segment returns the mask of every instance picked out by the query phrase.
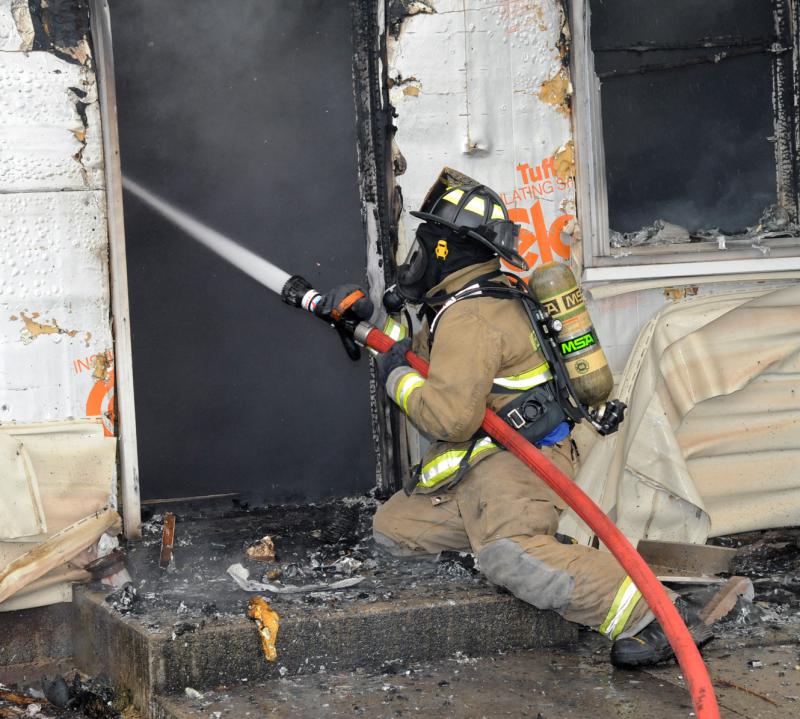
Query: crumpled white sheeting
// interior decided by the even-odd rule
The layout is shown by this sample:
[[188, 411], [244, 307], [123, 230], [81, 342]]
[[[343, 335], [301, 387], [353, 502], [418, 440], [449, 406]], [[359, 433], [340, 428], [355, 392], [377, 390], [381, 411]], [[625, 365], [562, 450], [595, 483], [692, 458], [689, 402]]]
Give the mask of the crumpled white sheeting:
[[26, 541], [29, 537], [35, 539], [47, 532], [47, 528], [44, 511], [39, 493], [38, 482], [27, 448], [16, 438], [8, 434], [0, 432], [0, 506], [0, 540]]
[[[640, 538], [702, 543], [710, 536], [800, 523], [800, 284], [775, 290], [752, 290], [687, 300], [664, 309], [642, 329], [621, 380], [618, 396], [630, 406], [620, 431], [595, 443], [575, 480], [600, 506], [634, 543]], [[593, 534], [571, 511], [566, 511], [558, 530], [588, 544]]]
[[285, 585], [277, 583], [267, 583], [254, 581], [249, 579], [249, 571], [238, 562], [228, 567], [227, 572], [234, 580], [239, 587], [248, 592], [267, 592], [282, 594], [341, 589], [357, 585], [365, 578], [360, 576], [347, 578], [329, 583], [318, 583], [306, 585]]
[[[93, 550], [80, 553], [83, 548], [93, 546], [108, 525], [104, 524], [77, 549], [78, 557], [64, 555], [67, 539], [62, 536], [57, 545], [44, 550], [42, 543], [114, 504], [115, 486], [116, 439], [104, 436], [102, 424], [98, 418], [35, 423], [5, 424], [0, 427], [0, 460], [0, 594], [10, 597], [0, 603], [0, 611], [37, 606], [71, 597], [68, 582], [77, 581], [71, 570], [83, 566], [97, 556]], [[20, 565], [21, 558], [33, 550], [37, 552], [24, 567]], [[49, 568], [43, 577], [38, 570], [45, 565]], [[77, 533], [85, 537], [86, 525]], [[58, 556], [59, 562], [49, 561]]]

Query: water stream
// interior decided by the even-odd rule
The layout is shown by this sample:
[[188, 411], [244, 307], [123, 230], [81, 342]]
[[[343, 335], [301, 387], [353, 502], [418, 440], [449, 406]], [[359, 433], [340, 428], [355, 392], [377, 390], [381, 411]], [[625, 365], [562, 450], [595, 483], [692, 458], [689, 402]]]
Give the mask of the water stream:
[[243, 272], [274, 292], [280, 294], [290, 275], [253, 252], [243, 247], [225, 235], [205, 225], [178, 208], [149, 191], [132, 179], [123, 176], [123, 187], [193, 238], [236, 267]]

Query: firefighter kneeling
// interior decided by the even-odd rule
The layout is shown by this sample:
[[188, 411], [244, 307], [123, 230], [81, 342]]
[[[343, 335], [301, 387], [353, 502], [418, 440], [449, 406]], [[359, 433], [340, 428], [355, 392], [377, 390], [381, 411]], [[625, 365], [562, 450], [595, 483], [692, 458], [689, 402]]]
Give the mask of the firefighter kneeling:
[[[574, 476], [579, 461], [566, 416], [557, 403], [552, 374], [522, 303], [493, 295], [492, 286], [510, 287], [512, 280], [501, 272], [499, 257], [524, 270], [527, 264], [516, 252], [516, 229], [497, 193], [447, 168], [429, 193], [420, 211], [411, 213], [423, 220], [408, 258], [399, 268], [389, 309], [396, 310], [400, 300], [422, 306], [423, 326], [413, 339], [402, 339], [404, 329], [390, 321], [384, 331], [400, 341], [388, 352], [377, 358], [379, 377], [391, 397], [432, 444], [403, 490], [379, 507], [374, 518], [374, 537], [377, 544], [396, 556], [425, 557], [447, 550], [475, 552], [481, 572], [491, 581], [538, 608], [556, 611], [567, 620], [593, 627], [613, 641], [612, 662], [628, 666], [651, 664], [673, 656], [666, 637], [630, 578], [610, 553], [556, 539], [559, 515], [564, 505], [545, 483], [512, 454], [479, 431], [487, 405], [514, 425], [568, 476]], [[430, 362], [427, 380], [409, 366], [404, 355], [409, 348]], [[695, 611], [677, 598], [676, 605], [691, 629], [701, 626]], [[337, 288], [324, 297], [332, 305], [351, 288]]]

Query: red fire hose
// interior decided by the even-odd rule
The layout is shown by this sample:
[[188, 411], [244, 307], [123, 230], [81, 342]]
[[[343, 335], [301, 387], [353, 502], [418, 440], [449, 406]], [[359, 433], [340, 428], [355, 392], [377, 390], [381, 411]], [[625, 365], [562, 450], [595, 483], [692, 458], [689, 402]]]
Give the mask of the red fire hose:
[[[705, 664], [685, 624], [660, 583], [642, 558], [623, 534], [585, 493], [539, 451], [487, 407], [482, 426], [486, 432], [525, 463], [579, 515], [607, 547], [632, 579], [663, 628], [685, 677], [698, 719], [720, 719], [716, 696]], [[373, 327], [365, 336], [365, 345], [379, 352], [385, 352], [395, 343], [390, 337]], [[429, 363], [409, 351], [406, 356], [411, 366], [426, 377]]]

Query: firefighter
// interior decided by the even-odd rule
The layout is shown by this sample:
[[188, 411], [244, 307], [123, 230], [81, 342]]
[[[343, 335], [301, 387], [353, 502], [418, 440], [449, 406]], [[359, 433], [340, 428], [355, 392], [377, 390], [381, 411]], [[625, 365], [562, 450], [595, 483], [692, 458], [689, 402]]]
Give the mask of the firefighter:
[[[397, 306], [397, 298], [421, 306], [422, 328], [412, 338], [403, 338], [404, 328], [389, 320], [384, 330], [399, 342], [377, 359], [379, 381], [417, 429], [432, 442], [422, 461], [398, 492], [377, 509], [373, 525], [375, 543], [395, 556], [428, 558], [446, 550], [474, 552], [483, 575], [535, 607], [556, 611], [567, 620], [593, 627], [614, 642], [611, 655], [614, 664], [629, 666], [652, 664], [673, 656], [665, 635], [631, 580], [610, 553], [573, 543], [556, 533], [563, 504], [556, 494], [516, 457], [479, 431], [486, 406], [498, 412], [522, 396], [534, 396], [541, 411], [524, 433], [568, 477], [576, 474], [578, 455], [565, 414], [560, 410], [552, 387], [554, 378], [521, 302], [474, 294], [474, 287], [511, 283], [501, 272], [500, 258], [524, 270], [526, 262], [516, 253], [517, 226], [510, 222], [504, 203], [494, 191], [446, 167], [418, 211], [410, 213], [423, 220], [407, 260], [399, 266], [389, 305]], [[408, 365], [405, 355], [409, 348], [430, 362], [427, 380]], [[693, 609], [677, 598], [676, 606], [700, 639], [699, 621]], [[354, 288], [343, 285], [321, 299], [332, 308]], [[366, 298], [356, 312], [366, 319], [373, 308]], [[459, 298], [466, 288], [473, 288], [468, 299]]]

